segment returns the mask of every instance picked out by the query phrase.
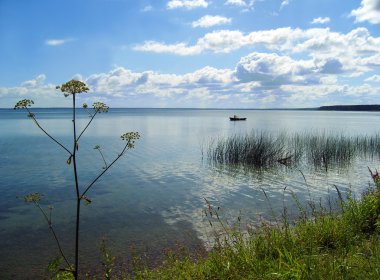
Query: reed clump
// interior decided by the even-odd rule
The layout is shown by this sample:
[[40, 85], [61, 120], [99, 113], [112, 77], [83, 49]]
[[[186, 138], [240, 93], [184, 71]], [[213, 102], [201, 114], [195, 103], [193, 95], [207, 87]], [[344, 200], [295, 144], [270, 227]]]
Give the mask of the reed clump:
[[368, 136], [351, 136], [327, 133], [318, 134], [306, 133], [295, 133], [291, 134], [283, 133], [275, 134], [263, 131], [259, 132], [254, 131], [246, 135], [235, 135], [211, 141], [207, 148], [207, 157], [210, 162], [220, 164], [251, 166], [255, 168], [266, 168], [281, 164], [289, 166], [296, 166], [302, 164], [312, 165], [315, 167], [322, 167], [326, 169], [332, 165], [337, 165], [341, 166], [348, 165], [356, 158], [361, 157], [379, 157], [380, 153], [380, 135]]

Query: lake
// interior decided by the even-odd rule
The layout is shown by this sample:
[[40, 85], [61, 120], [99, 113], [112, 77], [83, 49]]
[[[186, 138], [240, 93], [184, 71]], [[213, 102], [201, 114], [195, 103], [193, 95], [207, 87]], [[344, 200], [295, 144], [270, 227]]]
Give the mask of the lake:
[[[327, 171], [304, 165], [294, 168], [278, 167], [260, 171], [241, 168], [228, 168], [209, 163], [205, 152], [211, 141], [229, 136], [249, 133], [253, 130], [276, 133], [327, 133], [343, 135], [374, 135], [378, 133], [380, 112], [338, 112], [283, 110], [223, 110], [191, 109], [111, 109], [108, 114], [99, 114], [79, 142], [78, 161], [79, 182], [83, 187], [100, 173], [104, 164], [98, 151], [92, 148], [99, 144], [108, 164], [121, 151], [123, 143], [119, 137], [125, 132], [138, 131], [141, 136], [135, 147], [119, 160], [87, 195], [93, 200], [91, 204], [82, 208], [81, 249], [81, 263], [88, 269], [100, 263], [99, 244], [103, 237], [107, 238], [110, 247], [119, 259], [128, 258], [131, 250], [158, 255], [163, 248], [172, 247], [178, 242], [193, 248], [211, 245], [212, 235], [203, 211], [206, 207], [205, 198], [214, 206], [221, 206], [222, 218], [232, 221], [240, 215], [245, 220], [253, 223], [261, 219], [271, 219], [271, 210], [280, 211], [285, 204], [290, 209], [294, 208], [293, 192], [303, 204], [309, 199], [326, 201], [330, 198], [336, 198], [335, 185], [343, 192], [350, 190], [358, 197], [371, 181], [367, 167], [374, 169], [379, 168], [379, 158], [356, 158], [350, 166], [332, 168]], [[16, 198], [28, 193], [37, 192], [44, 194], [42, 206], [53, 205], [53, 222], [67, 252], [73, 251], [75, 206], [72, 167], [67, 165], [67, 153], [43, 134], [23, 111], [0, 109], [0, 188], [2, 198], [0, 202], [0, 279], [34, 279], [43, 273], [49, 261], [59, 255], [56, 246], [45, 222], [37, 209]], [[34, 111], [42, 126], [66, 146], [70, 147], [72, 125], [70, 111], [66, 109], [35, 109]], [[89, 120], [87, 113], [79, 111], [78, 120], [79, 132]], [[247, 117], [246, 121], [232, 122], [227, 118], [235, 114]], [[266, 199], [263, 189], [268, 196], [270, 203]]]

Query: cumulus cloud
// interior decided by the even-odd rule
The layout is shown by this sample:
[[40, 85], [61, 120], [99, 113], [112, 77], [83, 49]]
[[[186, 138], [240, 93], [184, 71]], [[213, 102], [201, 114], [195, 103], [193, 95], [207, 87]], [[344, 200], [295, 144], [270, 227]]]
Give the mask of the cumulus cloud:
[[102, 92], [113, 95], [122, 93], [129, 94], [134, 92], [141, 93], [146, 93], [150, 90], [153, 94], [157, 89], [162, 90], [166, 90], [170, 89], [173, 93], [181, 93], [185, 89], [208, 86], [209, 87], [219, 86], [222, 84], [226, 85], [233, 82], [233, 71], [228, 69], [218, 69], [211, 67], [206, 67], [193, 72], [181, 75], [169, 74], [162, 74], [151, 71], [139, 73], [120, 67], [113, 70], [108, 73], [96, 74], [89, 76], [85, 81], [97, 92]]
[[351, 11], [351, 16], [355, 17], [357, 23], [358, 22], [362, 22], [367, 21], [371, 23], [372, 24], [379, 24], [380, 22], [380, 0], [362, 0], [361, 2], [361, 6], [357, 9]]
[[31, 88], [35, 87], [40, 86], [43, 84], [46, 79], [46, 76], [44, 74], [40, 74], [34, 79], [23, 82], [22, 85], [24, 87]]
[[[148, 71], [138, 72], [122, 67], [118, 67], [106, 73], [99, 73], [84, 77], [78, 74], [74, 76], [87, 83], [91, 90], [91, 94], [78, 96], [78, 103], [96, 100], [101, 100], [113, 107], [140, 107], [144, 106], [191, 107], [298, 107], [318, 106], [329, 102], [340, 103], [345, 102], [352, 103], [375, 102], [378, 97], [378, 87], [374, 83], [380, 81], [380, 75], [376, 74], [368, 78], [359, 86], [355, 86], [339, 82], [346, 73], [343, 57], [306, 57], [302, 59], [286, 54], [271, 52], [253, 52], [239, 59], [234, 68], [220, 69], [208, 66], [185, 74], [160, 73], [155, 71]], [[26, 81], [15, 87], [0, 87], [0, 97], [2, 101], [2, 106], [12, 107], [19, 99], [30, 98], [36, 100], [36, 106], [68, 107], [70, 104], [61, 103], [67, 101], [55, 89], [55, 85], [46, 82], [46, 76], [42, 74], [33, 79]], [[88, 96], [92, 99], [87, 101]]]
[[380, 66], [380, 37], [373, 37], [366, 28], [361, 27], [353, 30], [347, 33], [334, 32], [327, 28], [319, 28], [303, 29], [287, 27], [269, 30], [256, 31], [249, 33], [244, 33], [238, 30], [220, 30], [207, 33], [193, 44], [183, 43], [168, 44], [152, 41], [148, 41], [140, 45], [135, 46], [134, 50], [140, 51], [162, 53], [171, 53], [184, 56], [189, 55], [197, 55], [205, 52], [222, 53], [228, 53], [246, 47], [262, 47], [268, 50], [281, 53], [302, 54], [314, 59], [318, 63], [322, 63], [332, 58], [339, 58], [339, 61], [330, 61], [321, 71], [329, 72], [336, 71], [350, 73], [353, 75], [360, 75], [368, 71], [374, 67]]
[[245, 0], [247, 1], [241, 0], [227, 0], [225, 3], [225, 5], [234, 6], [243, 8], [242, 12], [247, 12], [253, 9], [254, 4], [256, 0], [249, 0], [251, 1]]
[[[186, 43], [169, 44], [152, 41], [148, 41], [140, 45], [135, 46], [134, 50], [143, 51], [148, 51], [160, 53], [166, 52], [170, 52], [182, 55], [193, 55], [208, 51], [219, 53], [227, 53], [241, 48], [247, 46], [254, 46], [261, 45], [271, 50], [286, 51], [292, 51], [295, 47], [306, 46], [304, 43], [311, 44], [311, 40], [320, 40], [330, 34], [329, 29], [316, 29], [302, 30], [298, 28], [294, 29], [287, 27], [277, 29], [257, 31], [246, 34], [238, 30], [220, 30], [211, 32], [198, 39], [194, 45], [190, 45]], [[340, 36], [340, 33], [330, 33], [335, 37]]]
[[325, 24], [330, 22], [330, 18], [328, 17], [317, 17], [319, 18], [314, 18], [311, 22], [311, 24]]
[[226, 24], [231, 23], [232, 19], [221, 16], [217, 16], [205, 15], [199, 19], [193, 22], [192, 21], [192, 26], [195, 27], [201, 27], [206, 28], [218, 25]]
[[45, 41], [45, 44], [49, 46], [59, 46], [67, 43], [73, 40], [74, 39], [49, 39]]
[[273, 53], [260, 53], [254, 52], [240, 60], [236, 67], [236, 77], [241, 82], [259, 82], [262, 87], [277, 87], [286, 84], [309, 84], [319, 82], [315, 79], [318, 69], [312, 60], [294, 60], [288, 56], [283, 56]]
[[364, 80], [367, 82], [376, 82], [376, 83], [380, 82], [380, 75], [374, 75]]
[[[106, 95], [111, 100], [115, 98], [129, 99], [144, 96], [151, 98], [170, 99], [177, 104], [186, 104], [197, 101], [204, 105], [206, 103], [210, 106], [218, 104], [233, 104], [237, 106], [247, 106], [254, 104], [258, 106], [265, 106], [298, 100], [299, 104], [307, 102], [318, 102], [333, 93], [341, 93], [348, 96], [348, 90], [338, 83], [336, 76], [342, 72], [342, 64], [336, 57], [323, 60], [309, 59], [295, 59], [287, 55], [281, 55], [274, 53], [264, 53], [254, 52], [241, 58], [234, 69], [219, 69], [211, 67], [205, 67], [196, 71], [180, 75], [176, 74], [163, 74], [152, 71], [142, 72], [136, 72], [120, 67], [107, 73], [95, 74], [88, 77], [86, 82], [94, 92]], [[358, 88], [351, 87], [352, 91], [351, 95], [361, 92], [365, 95], [369, 92], [373, 92], [372, 87]]]
[[13, 107], [16, 103], [18, 101], [25, 98], [34, 100], [36, 105], [37, 106], [44, 107], [48, 106], [53, 107], [60, 107], [66, 105], [58, 105], [64, 103], [63, 95], [58, 93], [55, 87], [56, 85], [46, 83], [46, 77], [44, 74], [40, 74], [33, 79], [22, 82], [19, 86], [9, 87], [0, 87], [0, 97], [2, 100], [2, 106]]
[[285, 92], [291, 93], [284, 98], [284, 106], [294, 107], [294, 104], [309, 106], [319, 106], [325, 103], [328, 104], [375, 104], [377, 101], [378, 92], [376, 88], [366, 84], [358, 86], [354, 86], [346, 84], [337, 84], [325, 85], [320, 85], [311, 86], [291, 85], [285, 85], [280, 88]]
[[170, 0], [167, 4], [167, 8], [170, 9], [184, 8], [188, 9], [201, 8], [207, 8], [209, 4], [206, 0]]

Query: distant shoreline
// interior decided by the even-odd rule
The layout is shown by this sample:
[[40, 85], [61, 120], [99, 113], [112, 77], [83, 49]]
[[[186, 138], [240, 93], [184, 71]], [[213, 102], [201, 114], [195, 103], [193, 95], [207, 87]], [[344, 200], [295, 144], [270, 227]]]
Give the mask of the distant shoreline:
[[[372, 111], [370, 112], [376, 111], [380, 111], [380, 105], [375, 104], [373, 105], [336, 105], [324, 106], [308, 108], [180, 108], [176, 108], [172, 107], [168, 108], [161, 108], [145, 107], [147, 108], [139, 107], [116, 107], [110, 108], [114, 110], [121, 109], [127, 109], [138, 110], [142, 109], [153, 110], [231, 110], [242, 111], [246, 110], [267, 111], [275, 111], [273, 110], [282, 111]], [[43, 110], [72, 110], [72, 108], [66, 107], [37, 107], [32, 109]], [[9, 110], [14, 108], [0, 108], [0, 110]], [[76, 109], [81, 109], [81, 107], [77, 107]]]
[[380, 105], [335, 105], [331, 106], [322, 106], [317, 110], [326, 111], [380, 111]]

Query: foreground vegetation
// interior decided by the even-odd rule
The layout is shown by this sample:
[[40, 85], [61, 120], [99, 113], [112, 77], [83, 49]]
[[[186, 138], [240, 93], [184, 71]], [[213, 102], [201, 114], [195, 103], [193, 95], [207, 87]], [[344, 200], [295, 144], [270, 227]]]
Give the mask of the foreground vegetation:
[[339, 210], [331, 210], [335, 207], [326, 207], [309, 202], [308, 206], [302, 207], [299, 201], [294, 197], [296, 204], [299, 208], [299, 217], [295, 222], [289, 223], [286, 207], [281, 217], [276, 218], [274, 223], [263, 222], [259, 225], [242, 230], [241, 226], [227, 226], [218, 213], [218, 209], [206, 201], [208, 206], [206, 212], [210, 225], [215, 229], [215, 246], [209, 253], [202, 257], [195, 259], [193, 255], [184, 250], [168, 253], [161, 267], [154, 269], [149, 269], [141, 259], [134, 258], [130, 265], [129, 272], [113, 271], [114, 261], [109, 252], [103, 247], [103, 275], [92, 276], [88, 275], [85, 279], [380, 279], [380, 178], [378, 172], [371, 172], [374, 183], [359, 200], [347, 193], [344, 197], [337, 188], [338, 198], [335, 205]]
[[[337, 189], [340, 198], [337, 202], [340, 208], [340, 212], [333, 212], [319, 205], [309, 204], [308, 209], [300, 207], [300, 218], [291, 226], [287, 219], [286, 208], [282, 220], [273, 225], [264, 223], [256, 228], [243, 232], [237, 229], [224, 227], [225, 233], [217, 239], [217, 245], [206, 258], [193, 263], [189, 257], [180, 259], [170, 258], [163, 268], [153, 271], [140, 271], [129, 277], [137, 279], [208, 279], [380, 279], [380, 183], [379, 176], [376, 172], [372, 174], [375, 186], [367, 191], [359, 201], [349, 196], [345, 200]], [[210, 205], [208, 209], [210, 218], [217, 222], [222, 222], [214, 209]], [[310, 215], [306, 214], [306, 210], [310, 210]]]

